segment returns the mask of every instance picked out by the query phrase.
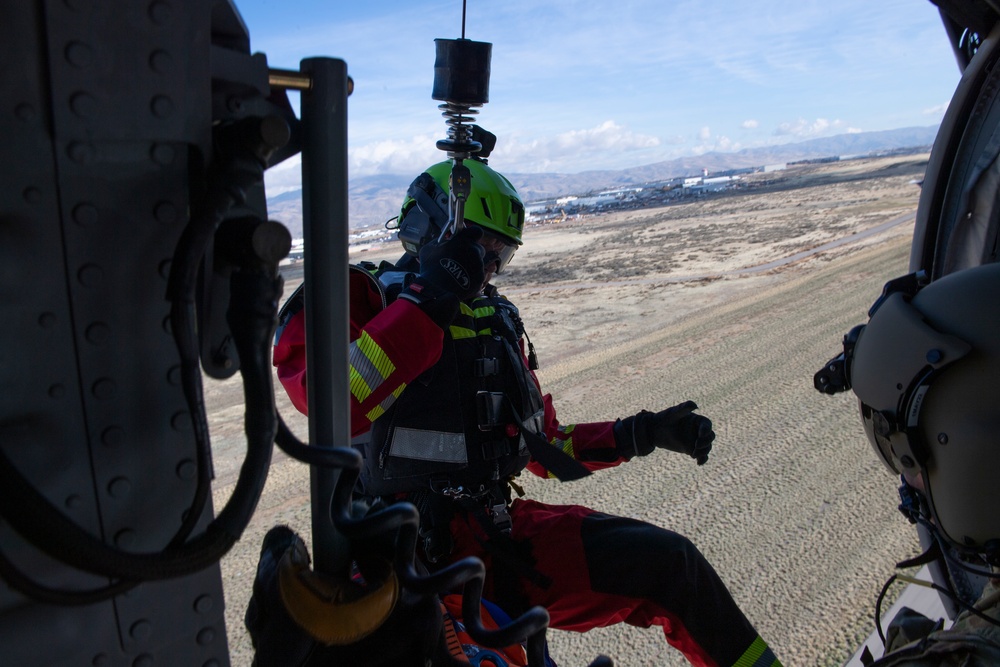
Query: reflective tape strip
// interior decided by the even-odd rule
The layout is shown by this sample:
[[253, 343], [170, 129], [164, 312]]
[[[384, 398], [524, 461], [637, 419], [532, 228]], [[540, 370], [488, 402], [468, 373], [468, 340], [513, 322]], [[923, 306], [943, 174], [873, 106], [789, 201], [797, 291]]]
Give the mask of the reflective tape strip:
[[350, 374], [350, 385], [351, 393], [360, 401], [366, 400], [396, 368], [382, 350], [366, 333], [362, 332], [361, 336], [351, 344], [349, 352]]
[[457, 340], [473, 338], [477, 336], [492, 336], [492, 329], [490, 328], [481, 329], [477, 331], [472, 328], [454, 325], [450, 325], [449, 331], [453, 340]]
[[[495, 314], [496, 310], [494, 306], [487, 300], [486, 305], [478, 306], [474, 308], [461, 301], [458, 309], [460, 314], [468, 317], [477, 318], [489, 317]], [[479, 299], [475, 302], [478, 303]]]
[[477, 337], [477, 332], [469, 328], [452, 325], [450, 327], [450, 332], [452, 339], [457, 340], [473, 338]]
[[392, 441], [389, 452], [390, 456], [407, 458], [427, 461], [464, 464], [468, 462], [465, 440], [464, 434], [406, 428], [396, 428], [393, 433]]
[[781, 664], [762, 638], [758, 636], [751, 645], [737, 661], [733, 665], [733, 667], [781, 667]]
[[[570, 435], [574, 428], [574, 424], [567, 427], [559, 427], [558, 432], [567, 437], [563, 438], [556, 436], [549, 442], [552, 446], [560, 448], [563, 452], [575, 460], [576, 458], [574, 451], [573, 440], [572, 436]], [[556, 476], [552, 472], [548, 472], [547, 477], [553, 480]]]
[[398, 387], [379, 404], [366, 413], [366, 418], [371, 422], [373, 422], [385, 413], [397, 399], [406, 387], [406, 383], [403, 383]]

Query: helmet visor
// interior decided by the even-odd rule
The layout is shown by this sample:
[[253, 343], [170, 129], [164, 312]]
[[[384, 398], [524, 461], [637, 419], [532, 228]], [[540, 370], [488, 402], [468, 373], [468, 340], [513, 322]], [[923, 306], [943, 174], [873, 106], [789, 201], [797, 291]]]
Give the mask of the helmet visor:
[[501, 273], [506, 267], [514, 255], [518, 247], [516, 242], [492, 231], [480, 225], [475, 225], [484, 231], [483, 237], [479, 240], [479, 244], [483, 247], [486, 252], [484, 259], [484, 264], [488, 267], [491, 262], [497, 262], [497, 266], [496, 273]]

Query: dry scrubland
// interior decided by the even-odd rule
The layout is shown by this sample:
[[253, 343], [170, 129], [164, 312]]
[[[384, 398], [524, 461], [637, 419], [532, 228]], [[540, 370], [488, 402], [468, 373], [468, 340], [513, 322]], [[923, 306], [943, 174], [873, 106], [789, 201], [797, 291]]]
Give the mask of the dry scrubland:
[[[875, 597], [897, 560], [917, 553], [916, 537], [897, 511], [896, 484], [868, 448], [850, 396], [826, 397], [812, 389], [812, 374], [836, 352], [844, 332], [861, 321], [886, 280], [906, 271], [912, 220], [926, 155], [799, 168], [767, 177], [778, 182], [748, 194], [710, 197], [694, 203], [595, 217], [527, 229], [526, 244], [498, 284], [519, 306], [542, 365], [539, 376], [565, 422], [611, 419], [692, 399], [713, 419], [718, 437], [710, 462], [701, 468], [685, 457], [662, 452], [571, 484], [521, 477], [529, 496], [552, 503], [581, 502], [600, 510], [643, 519], [688, 535], [710, 558], [749, 617], [787, 666], [841, 665], [870, 631]], [[309, 540], [309, 469], [276, 453], [265, 494], [245, 536], [222, 562], [233, 665], [250, 665], [252, 653], [242, 622], [263, 533], [275, 523], [287, 523]], [[687, 664], [664, 641], [660, 631], [618, 626], [582, 634], [548, 631], [554, 659], [565, 667], [585, 665], [599, 653], [611, 655], [620, 667]], [[230, 493], [242, 454], [242, 409], [238, 383], [206, 381], [217, 473], [216, 506]], [[767, 271], [739, 272], [845, 237], [854, 242]], [[300, 434], [307, 430], [279, 391], [279, 408]], [[865, 237], [865, 229], [902, 217], [904, 221], [883, 232]]]

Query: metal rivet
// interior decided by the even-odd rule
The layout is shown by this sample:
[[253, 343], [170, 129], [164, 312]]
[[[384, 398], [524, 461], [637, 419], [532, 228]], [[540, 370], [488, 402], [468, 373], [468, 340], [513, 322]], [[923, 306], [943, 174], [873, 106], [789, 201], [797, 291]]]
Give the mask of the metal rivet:
[[926, 361], [931, 364], [935, 364], [940, 362], [943, 357], [943, 352], [938, 349], [930, 349], [926, 354]]
[[30, 204], [38, 204], [42, 199], [42, 195], [41, 190], [35, 187], [26, 187], [23, 192], [22, 195], [25, 201]]
[[174, 105], [172, 101], [169, 97], [162, 95], [156, 95], [151, 101], [150, 108], [154, 116], [161, 118], [165, 118], [171, 115], [174, 109]]
[[99, 219], [98, 209], [92, 204], [85, 202], [75, 205], [72, 211], [72, 216], [74, 221], [81, 226], [88, 227], [97, 223]]
[[65, 499], [64, 503], [66, 508], [72, 510], [78, 508], [82, 505], [82, 498], [78, 495], [72, 494]]
[[65, 396], [66, 393], [65, 386], [61, 384], [54, 384], [49, 387], [48, 392], [49, 397], [55, 399], [59, 399]]
[[179, 386], [181, 379], [181, 365], [175, 365], [168, 370], [167, 376], [167, 380], [170, 385], [175, 386]]
[[167, 73], [172, 67], [173, 62], [170, 54], [162, 50], [156, 50], [151, 53], [149, 59], [149, 66], [155, 73], [163, 74]]
[[81, 118], [92, 118], [98, 115], [99, 108], [97, 99], [86, 93], [81, 92], [73, 95], [70, 99], [70, 108], [74, 114]]
[[178, 217], [177, 207], [173, 203], [166, 201], [161, 201], [154, 207], [154, 215], [157, 220], [162, 223], [169, 224], [175, 222]]
[[939, 444], [944, 445], [948, 444], [949, 439], [947, 434], [942, 432], [938, 434], [937, 439], [939, 443]]
[[131, 491], [131, 483], [129, 479], [125, 477], [117, 477], [108, 483], [108, 493], [114, 498], [123, 498]]
[[77, 41], [72, 41], [66, 47], [64, 53], [66, 60], [71, 64], [77, 67], [88, 67], [94, 61], [94, 53], [92, 48], [88, 45]]
[[211, 643], [215, 639], [216, 635], [214, 628], [210, 627], [206, 627], [198, 632], [196, 639], [197, 643], [202, 646], [205, 646]]
[[110, 426], [103, 431], [101, 435], [101, 441], [105, 446], [114, 447], [121, 445], [124, 441], [125, 435], [124, 430], [118, 426]]
[[57, 319], [54, 313], [49, 312], [45, 312], [40, 315], [38, 319], [38, 323], [42, 328], [47, 329], [53, 328], [56, 325]]
[[150, 156], [153, 162], [160, 165], [168, 165], [173, 162], [175, 155], [174, 148], [168, 144], [154, 144], [150, 152]]
[[80, 268], [77, 275], [79, 281], [83, 286], [91, 288], [99, 286], [103, 280], [103, 269], [99, 266], [95, 264], [87, 264]]
[[190, 431], [191, 423], [189, 415], [186, 411], [181, 411], [174, 414], [171, 419], [171, 427], [177, 431]]
[[97, 322], [92, 324], [86, 329], [85, 336], [87, 341], [95, 345], [102, 345], [107, 342], [110, 337], [110, 327], [106, 324], [102, 322]]
[[211, 596], [206, 594], [207, 595], [202, 595], [197, 598], [194, 603], [194, 608], [197, 613], [204, 614], [210, 612], [214, 606], [214, 602]]
[[132, 638], [140, 641], [148, 639], [152, 633], [152, 625], [147, 619], [140, 619], [133, 623], [130, 628], [129, 633]]
[[96, 152], [92, 146], [81, 142], [72, 142], [67, 149], [67, 153], [70, 159], [74, 162], [81, 164], [89, 163], [95, 158]]
[[116, 546], [127, 549], [135, 544], [135, 532], [126, 528], [119, 531], [115, 534], [114, 539]]
[[116, 385], [114, 381], [108, 378], [101, 378], [92, 385], [92, 392], [95, 397], [101, 400], [106, 400], [112, 398], [116, 392]]
[[154, 2], [149, 8], [149, 16], [153, 23], [157, 25], [162, 26], [170, 21], [172, 13], [172, 7], [166, 2]]
[[184, 480], [189, 480], [195, 477], [197, 470], [196, 464], [191, 459], [185, 459], [178, 463], [176, 469], [176, 473], [179, 479]]

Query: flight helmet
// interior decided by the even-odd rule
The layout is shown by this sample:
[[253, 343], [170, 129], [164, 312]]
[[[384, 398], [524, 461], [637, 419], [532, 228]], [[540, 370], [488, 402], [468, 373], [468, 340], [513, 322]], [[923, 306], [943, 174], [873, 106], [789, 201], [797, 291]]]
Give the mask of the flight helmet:
[[[503, 176], [479, 160], [467, 159], [462, 162], [469, 168], [471, 175], [471, 192], [464, 209], [464, 220], [484, 229], [485, 245], [495, 246], [498, 264], [498, 273], [503, 270], [521, 244], [525, 213], [523, 203], [512, 184]], [[413, 181], [402, 204], [398, 220], [398, 236], [408, 254], [416, 256], [423, 245], [436, 239], [449, 222], [449, 182], [452, 166], [452, 161], [444, 161], [430, 167]]]
[[1000, 401], [996, 387], [1000, 379], [1000, 264], [988, 264], [949, 274], [910, 294], [901, 291], [884, 295], [873, 309], [868, 324], [858, 329], [848, 372], [859, 405], [864, 429], [879, 458], [892, 471], [918, 490], [930, 511], [932, 527], [958, 550], [1000, 555]]

